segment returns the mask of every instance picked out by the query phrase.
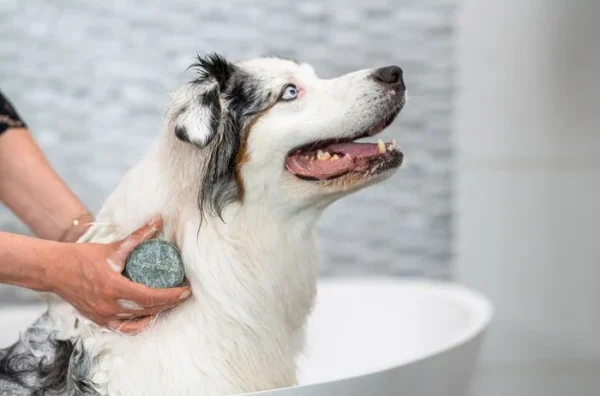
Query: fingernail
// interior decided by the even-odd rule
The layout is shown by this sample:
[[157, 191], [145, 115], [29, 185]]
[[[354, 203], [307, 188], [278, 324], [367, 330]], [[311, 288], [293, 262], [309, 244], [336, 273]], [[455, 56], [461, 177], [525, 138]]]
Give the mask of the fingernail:
[[160, 217], [154, 217], [147, 225], [148, 228], [142, 238], [145, 241], [159, 231], [160, 227], [160, 223], [161, 221]]
[[157, 217], [152, 218], [148, 224], [149, 226], [153, 226], [157, 225], [160, 220], [160, 217], [157, 216]]
[[179, 298], [182, 300], [187, 298], [191, 296], [191, 291], [189, 290], [187, 290], [185, 291], [181, 294]]

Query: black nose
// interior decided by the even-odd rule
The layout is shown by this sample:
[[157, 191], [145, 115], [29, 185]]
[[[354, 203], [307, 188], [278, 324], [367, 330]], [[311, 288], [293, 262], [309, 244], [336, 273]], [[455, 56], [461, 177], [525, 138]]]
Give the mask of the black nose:
[[383, 83], [390, 84], [401, 85], [404, 90], [405, 87], [403, 77], [403, 72], [401, 68], [395, 65], [393, 66], [389, 66], [377, 69], [373, 72], [373, 76], [375, 80]]

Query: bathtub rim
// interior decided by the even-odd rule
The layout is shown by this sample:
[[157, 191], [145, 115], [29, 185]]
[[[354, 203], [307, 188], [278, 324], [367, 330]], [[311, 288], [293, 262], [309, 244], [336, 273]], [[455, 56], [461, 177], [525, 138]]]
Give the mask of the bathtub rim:
[[339, 284], [348, 285], [384, 285], [395, 286], [425, 294], [433, 293], [451, 296], [455, 302], [469, 308], [472, 314], [469, 324], [458, 331], [452, 341], [438, 348], [413, 358], [393, 364], [383, 364], [379, 367], [369, 370], [357, 375], [336, 377], [329, 380], [324, 380], [302, 384], [284, 388], [280, 388], [256, 392], [239, 394], [231, 396], [255, 396], [268, 395], [274, 392], [298, 390], [317, 387], [321, 385], [339, 383], [394, 371], [401, 367], [416, 364], [446, 353], [475, 341], [478, 337], [482, 337], [494, 317], [494, 309], [490, 300], [481, 293], [457, 282], [414, 277], [358, 276], [336, 276], [334, 277], [323, 277], [319, 279], [319, 284], [335, 285]]
[[[439, 347], [421, 355], [390, 364], [384, 364], [356, 375], [345, 375], [326, 380], [305, 383], [293, 386], [250, 393], [237, 394], [231, 396], [255, 396], [268, 395], [275, 391], [297, 390], [316, 387], [320, 385], [337, 383], [380, 374], [430, 359], [465, 345], [481, 336], [489, 325], [494, 315], [494, 309], [489, 299], [479, 292], [453, 281], [432, 280], [425, 278], [390, 277], [382, 276], [340, 276], [328, 277], [324, 276], [319, 279], [318, 285], [350, 287], [371, 286], [385, 286], [401, 288], [405, 293], [409, 292], [424, 295], [437, 295], [436, 298], [450, 299], [458, 305], [465, 307], [470, 314], [468, 324], [457, 330], [452, 340]], [[46, 304], [41, 298], [38, 303], [24, 304], [14, 308], [43, 313]]]

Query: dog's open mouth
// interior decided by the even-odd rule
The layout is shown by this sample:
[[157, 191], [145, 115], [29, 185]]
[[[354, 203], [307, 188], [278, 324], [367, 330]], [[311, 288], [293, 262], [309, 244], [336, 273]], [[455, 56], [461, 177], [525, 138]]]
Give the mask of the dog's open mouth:
[[287, 156], [285, 164], [287, 170], [299, 178], [306, 180], [331, 180], [352, 173], [360, 173], [366, 175], [373, 175], [400, 166], [404, 156], [397, 148], [395, 141], [387, 142], [379, 140], [375, 143], [360, 143], [355, 141], [365, 137], [372, 136], [379, 133], [392, 123], [399, 112], [395, 113], [367, 131], [357, 134], [355, 138], [347, 139], [317, 141], [294, 150]]

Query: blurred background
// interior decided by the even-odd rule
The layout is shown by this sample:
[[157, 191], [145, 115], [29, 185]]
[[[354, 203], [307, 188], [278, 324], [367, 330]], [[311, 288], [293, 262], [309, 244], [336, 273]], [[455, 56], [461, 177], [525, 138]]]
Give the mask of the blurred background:
[[[54, 166], [86, 204], [96, 211], [124, 173], [143, 154], [162, 127], [163, 117], [170, 98], [166, 95], [194, 76], [186, 70], [198, 52], [218, 51], [234, 61], [274, 54], [311, 63], [323, 79], [365, 68], [398, 64], [404, 68], [410, 92], [409, 103], [398, 120], [384, 135], [389, 139], [396, 137], [407, 157], [404, 169], [389, 182], [340, 201], [329, 210], [322, 222], [323, 274], [363, 274], [423, 275], [446, 279], [450, 274], [450, 244], [452, 152], [450, 140], [450, 124], [453, 59], [452, 21], [455, 1], [330, 1], [232, 0], [208, 1], [182, 0], [170, 2], [155, 0], [134, 1], [76, 0], [44, 1], [1, 0], [0, 5], [0, 85], [30, 127]], [[5, 209], [0, 207], [0, 230], [27, 233], [27, 229]]]
[[[1, 0], [0, 5], [0, 87], [18, 109], [56, 169], [95, 212], [126, 170], [140, 158], [160, 129], [169, 93], [192, 76], [184, 73], [197, 52], [217, 51], [234, 60], [274, 54], [312, 63], [321, 77], [332, 77], [358, 69], [397, 64], [402, 66], [410, 97], [404, 111], [383, 137], [396, 138], [407, 158], [404, 167], [390, 181], [341, 200], [328, 210], [322, 222], [323, 275], [384, 275], [433, 278], [461, 282], [489, 296], [496, 309], [496, 318], [485, 343], [481, 364], [473, 386], [473, 395], [600, 395], [600, 248], [597, 240], [600, 227], [600, 79], [600, 0], [502, 0], [328, 0], [324, 1], [240, 0], [200, 1], [116, 0]], [[33, 300], [29, 292], [0, 286], [0, 304], [28, 304]], [[0, 230], [29, 233], [9, 211], [0, 207]]]

